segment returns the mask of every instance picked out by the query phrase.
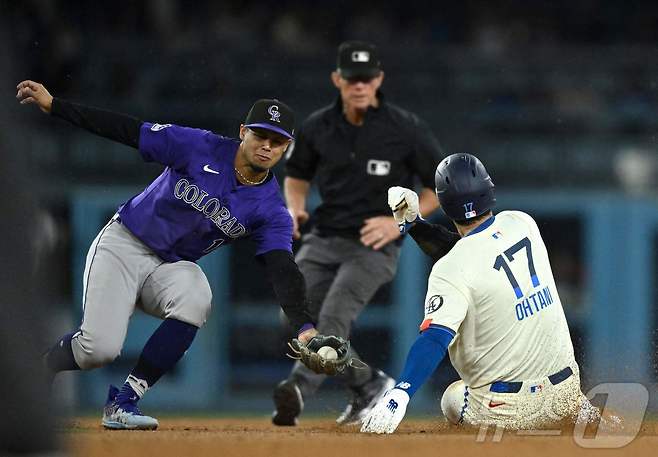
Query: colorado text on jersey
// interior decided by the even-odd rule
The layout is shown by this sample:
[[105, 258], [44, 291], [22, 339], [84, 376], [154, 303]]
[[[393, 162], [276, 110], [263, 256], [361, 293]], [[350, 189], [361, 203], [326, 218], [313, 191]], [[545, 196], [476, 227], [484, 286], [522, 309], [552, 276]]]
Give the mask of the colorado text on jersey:
[[232, 238], [238, 238], [246, 233], [246, 229], [242, 224], [238, 222], [236, 227], [237, 218], [231, 216], [229, 209], [222, 205], [218, 199], [213, 197], [204, 201], [209, 195], [207, 192], [183, 178], [178, 181], [174, 189], [174, 194], [177, 199], [182, 200], [193, 208], [202, 213], [209, 219], [224, 233]]

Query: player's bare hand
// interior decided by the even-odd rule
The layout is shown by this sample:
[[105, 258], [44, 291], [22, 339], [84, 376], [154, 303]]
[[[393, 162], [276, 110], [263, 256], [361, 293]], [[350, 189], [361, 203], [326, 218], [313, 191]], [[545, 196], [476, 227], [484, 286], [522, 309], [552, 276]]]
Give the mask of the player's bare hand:
[[309, 218], [309, 214], [304, 210], [298, 210], [289, 208], [289, 212], [292, 218], [293, 222], [293, 235], [294, 239], [299, 239], [301, 236], [300, 230], [300, 226], [307, 222]]
[[22, 104], [35, 104], [40, 108], [42, 112], [49, 114], [51, 112], [53, 97], [42, 84], [29, 80], [25, 80], [17, 85], [17, 93], [16, 97], [20, 102]]
[[360, 231], [361, 236], [360, 241], [366, 246], [371, 247], [375, 250], [379, 250], [386, 245], [400, 237], [400, 233], [397, 223], [393, 217], [384, 216], [380, 216], [367, 219]]

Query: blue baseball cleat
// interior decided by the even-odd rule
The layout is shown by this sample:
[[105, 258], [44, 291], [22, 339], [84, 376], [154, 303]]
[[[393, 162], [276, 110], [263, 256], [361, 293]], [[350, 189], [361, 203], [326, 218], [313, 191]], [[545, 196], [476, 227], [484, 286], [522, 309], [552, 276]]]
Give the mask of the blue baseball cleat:
[[128, 401], [117, 402], [117, 395], [120, 391], [117, 387], [110, 385], [108, 396], [103, 412], [102, 424], [105, 428], [119, 430], [155, 430], [159, 424], [157, 419], [142, 414], [137, 405], [137, 397]]

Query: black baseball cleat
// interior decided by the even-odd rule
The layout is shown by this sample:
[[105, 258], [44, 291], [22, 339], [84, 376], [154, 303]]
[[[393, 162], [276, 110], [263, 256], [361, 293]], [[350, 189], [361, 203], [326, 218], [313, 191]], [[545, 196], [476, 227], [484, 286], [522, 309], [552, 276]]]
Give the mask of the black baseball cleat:
[[277, 385], [273, 393], [273, 399], [276, 409], [273, 414], [272, 419], [273, 424], [279, 426], [293, 426], [297, 425], [297, 419], [303, 410], [304, 404], [301, 392], [298, 386], [294, 381], [288, 380], [284, 380]]
[[394, 387], [395, 383], [394, 379], [388, 376], [380, 370], [374, 368], [373, 374], [371, 379], [363, 385], [355, 388], [351, 388], [353, 392], [353, 398], [342, 413], [335, 421], [340, 425], [350, 425], [359, 424], [368, 414], [373, 409], [377, 402], [386, 392]]

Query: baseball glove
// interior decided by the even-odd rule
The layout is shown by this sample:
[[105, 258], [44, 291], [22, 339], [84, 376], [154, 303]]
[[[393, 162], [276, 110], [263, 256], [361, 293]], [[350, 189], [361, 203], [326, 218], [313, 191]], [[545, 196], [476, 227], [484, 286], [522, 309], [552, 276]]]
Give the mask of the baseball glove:
[[[299, 340], [295, 338], [289, 345], [293, 353], [290, 357], [301, 361], [303, 364], [316, 373], [320, 374], [335, 375], [342, 372], [351, 363], [350, 352], [350, 343], [339, 337], [331, 335], [330, 336], [316, 335], [306, 345]], [[329, 360], [321, 356], [317, 351], [323, 346], [329, 346], [336, 350], [338, 358]]]

